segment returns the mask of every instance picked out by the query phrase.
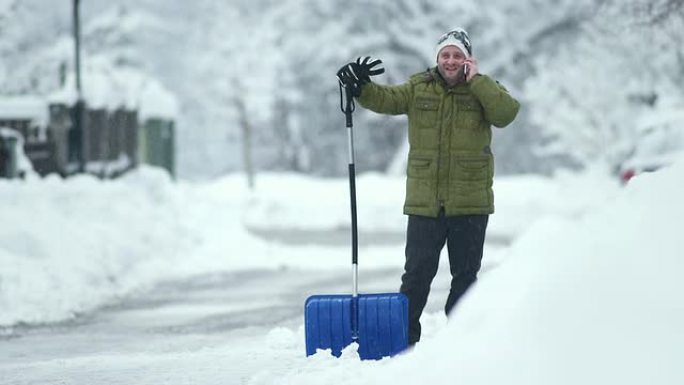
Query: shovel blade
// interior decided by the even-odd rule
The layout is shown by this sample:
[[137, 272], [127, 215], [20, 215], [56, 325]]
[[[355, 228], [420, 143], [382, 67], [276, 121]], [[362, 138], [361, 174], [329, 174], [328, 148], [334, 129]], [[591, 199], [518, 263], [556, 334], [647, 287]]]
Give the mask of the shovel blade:
[[[383, 293], [381, 294], [362, 294], [358, 296], [358, 353], [361, 359], [379, 359], [383, 357], [396, 355], [406, 349], [408, 342], [408, 300], [402, 293]], [[305, 304], [305, 321], [306, 351], [307, 355], [315, 354], [318, 349], [324, 350], [329, 349], [334, 356], [339, 357], [343, 349], [353, 342], [352, 306], [353, 300], [351, 295], [315, 295], [308, 298]]]

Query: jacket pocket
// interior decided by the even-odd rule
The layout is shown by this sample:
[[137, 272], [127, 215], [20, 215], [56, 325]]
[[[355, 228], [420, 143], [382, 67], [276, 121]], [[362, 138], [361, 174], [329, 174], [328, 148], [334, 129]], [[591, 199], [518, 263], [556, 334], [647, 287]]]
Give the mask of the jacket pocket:
[[457, 101], [457, 106], [458, 110], [459, 120], [462, 124], [462, 128], [471, 129], [475, 129], [479, 128], [481, 123], [483, 119], [483, 111], [482, 107], [478, 101], [471, 98], [464, 98]]
[[434, 202], [436, 191], [436, 162], [434, 158], [430, 156], [410, 156], [407, 169], [406, 194], [405, 206], [410, 207], [428, 207]]
[[487, 181], [493, 177], [493, 160], [491, 156], [487, 155], [462, 155], [460, 156], [454, 156], [451, 167], [452, 179], [456, 181], [473, 182]]
[[437, 128], [436, 126], [438, 118], [439, 105], [440, 101], [438, 98], [430, 97], [426, 95], [417, 95], [414, 102], [414, 106], [416, 113], [418, 127], [423, 128]]
[[449, 189], [449, 204], [456, 208], [476, 208], [488, 211], [493, 210], [493, 193], [491, 188], [493, 175], [493, 157], [486, 155], [453, 155], [451, 162]]
[[432, 157], [417, 157], [411, 156], [408, 161], [407, 174], [408, 178], [416, 178], [421, 179], [432, 178], [434, 173], [435, 165]]

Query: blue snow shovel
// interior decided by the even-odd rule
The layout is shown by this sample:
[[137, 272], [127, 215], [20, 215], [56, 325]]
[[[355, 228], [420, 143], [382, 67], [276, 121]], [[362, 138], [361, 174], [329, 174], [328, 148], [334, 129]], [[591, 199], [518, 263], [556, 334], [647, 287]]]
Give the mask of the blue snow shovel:
[[352, 122], [352, 113], [355, 109], [353, 97], [350, 89], [345, 86], [346, 105], [342, 106], [342, 82], [340, 82], [340, 98], [341, 108], [346, 116], [346, 126], [348, 130], [349, 156], [349, 179], [351, 202], [352, 274], [352, 295], [312, 295], [305, 302], [305, 322], [306, 352], [307, 356], [314, 354], [320, 349], [330, 349], [334, 356], [339, 357], [344, 348], [354, 342], [358, 344], [358, 353], [361, 359], [380, 359], [386, 356], [392, 356], [406, 349], [408, 341], [408, 298], [400, 293], [358, 294], [358, 235], [357, 222], [354, 153]]

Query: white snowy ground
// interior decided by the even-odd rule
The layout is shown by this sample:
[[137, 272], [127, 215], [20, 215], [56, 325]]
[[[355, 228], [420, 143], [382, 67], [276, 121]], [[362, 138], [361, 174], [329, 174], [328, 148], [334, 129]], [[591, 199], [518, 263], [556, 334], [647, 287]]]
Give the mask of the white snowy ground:
[[[217, 344], [189, 353], [166, 354], [163, 364], [155, 357], [160, 375], [177, 383], [222, 384], [221, 370], [234, 371], [239, 362], [224, 362], [238, 357], [273, 361], [252, 376], [249, 384], [390, 384], [403, 383], [534, 384], [563, 383], [678, 384], [684, 382], [684, 370], [678, 364], [684, 350], [684, 284], [679, 277], [684, 265], [679, 223], [684, 217], [684, 159], [670, 168], [638, 176], [624, 189], [598, 172], [547, 178], [532, 176], [496, 179], [495, 186], [497, 212], [492, 218], [488, 236], [514, 241], [510, 248], [484, 263], [497, 266], [486, 273], [461, 304], [448, 324], [441, 314], [425, 314], [429, 335], [409, 354], [376, 362], [360, 362], [352, 347], [338, 360], [323, 352], [305, 359], [303, 328], [278, 327], [263, 336], [225, 345]], [[172, 183], [165, 174], [152, 169], [142, 169], [119, 180], [103, 182], [89, 177], [0, 182], [0, 324], [7, 335], [17, 323], [44, 323], [66, 319], [112, 302], [124, 295], [151, 287], [159, 281], [211, 272], [288, 266], [315, 270], [349, 269], [349, 251], [346, 247], [285, 246], [254, 237], [245, 227], [269, 228], [332, 229], [348, 226], [347, 180], [320, 180], [294, 175], [260, 175], [256, 192], [250, 195], [241, 176], [232, 176], [207, 184]], [[359, 176], [359, 224], [363, 230], [403, 231], [405, 218], [400, 214], [404, 181], [373, 174]], [[401, 246], [372, 246], [361, 249], [361, 268], [401, 267]], [[145, 364], [149, 357], [118, 357], [106, 361], [124, 367], [127, 359]], [[91, 368], [97, 357], [84, 357], [82, 362], [69, 363]], [[193, 364], [208, 370], [183, 375]]]

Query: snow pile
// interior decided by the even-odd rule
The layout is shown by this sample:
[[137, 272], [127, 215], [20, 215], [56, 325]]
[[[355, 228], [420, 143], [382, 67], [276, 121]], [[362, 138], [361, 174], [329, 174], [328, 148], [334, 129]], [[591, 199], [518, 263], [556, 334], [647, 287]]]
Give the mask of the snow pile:
[[[684, 161], [656, 172], [637, 175], [624, 189], [617, 191], [616, 184], [593, 172], [582, 175], [559, 174], [552, 178], [526, 176], [496, 180], [497, 216], [516, 238], [512, 246], [485, 253], [485, 259], [498, 258], [497, 267], [488, 269], [448, 322], [441, 313], [423, 315], [424, 337], [413, 352], [376, 362], [360, 362], [352, 346], [340, 360], [325, 353], [305, 358], [303, 329], [278, 327], [258, 338], [247, 338], [209, 349], [202, 356], [213, 369], [204, 375], [209, 383], [220, 382], [221, 372], [212, 364], [245, 356], [249, 364], [243, 369], [251, 384], [318, 384], [330, 378], [339, 384], [451, 383], [488, 384], [608, 383], [633, 384], [649, 382], [667, 384], [684, 382], [684, 374], [675, 361], [683, 353], [684, 289], [678, 276], [683, 267], [677, 223], [684, 219], [684, 205], [678, 204], [684, 191]], [[210, 272], [289, 267], [315, 270], [349, 268], [349, 247], [285, 246], [254, 237], [243, 227], [247, 216], [254, 223], [272, 221], [275, 228], [294, 223], [294, 215], [278, 212], [278, 192], [302, 201], [300, 216], [328, 229], [333, 219], [349, 215], [346, 180], [318, 180], [290, 175], [265, 174], [257, 180], [258, 193], [251, 195], [242, 176], [234, 175], [204, 184], [172, 183], [167, 174], [145, 167], [116, 181], [103, 181], [85, 176], [63, 180], [56, 178], [0, 181], [0, 205], [4, 219], [0, 224], [0, 325], [10, 326], [19, 322], [49, 322], [69, 318], [165, 280]], [[359, 177], [363, 211], [377, 213], [378, 223], [391, 222], [389, 200], [403, 195], [400, 179], [369, 175]], [[361, 247], [361, 269], [402, 266], [403, 244], [382, 247]], [[260, 201], [266, 208], [259, 217], [249, 204]], [[170, 356], [180, 363], [197, 361], [180, 354]], [[366, 281], [359, 290], [383, 291]], [[262, 366], [264, 356], [273, 364]], [[203, 383], [194, 377], [187, 382]], [[326, 206], [319, 214], [314, 208]]]
[[[0, 325], [11, 325], [19, 322], [40, 323], [62, 320], [111, 302], [135, 290], [148, 288], [163, 280], [210, 272], [289, 267], [319, 271], [350, 269], [349, 243], [332, 246], [309, 242], [304, 231], [298, 245], [285, 245], [255, 236], [248, 228], [257, 227], [270, 231], [280, 229], [303, 229], [329, 236], [324, 232], [350, 226], [347, 179], [318, 179], [292, 174], [261, 174], [257, 179], [257, 190], [251, 194], [242, 175], [233, 175], [202, 184], [173, 183], [167, 175], [155, 169], [143, 168], [119, 180], [103, 181], [86, 176], [63, 180], [56, 178], [0, 181], [0, 207], [4, 218], [0, 227]], [[524, 176], [496, 181], [497, 214], [492, 217], [488, 239], [513, 239], [531, 224], [548, 216], [575, 217], [606, 200], [618, 185], [592, 174], [551, 178]], [[406, 218], [401, 213], [404, 190], [404, 179], [367, 173], [358, 179], [359, 223], [362, 232], [368, 229], [393, 231], [403, 236]], [[397, 240], [395, 244], [376, 246], [360, 243], [361, 273], [376, 268], [401, 268], [404, 260], [403, 241]], [[490, 267], [499, 263], [504, 253], [486, 251], [485, 266]], [[365, 282], [359, 289], [364, 292], [372, 282]], [[372, 286], [373, 290], [396, 290]]]
[[90, 309], [115, 295], [124, 293], [141, 284], [141, 279], [167, 274], [169, 269], [166, 265], [187, 252], [189, 241], [179, 215], [180, 205], [169, 178], [158, 171], [143, 169], [117, 182], [102, 182], [90, 176], [77, 177], [66, 181], [56, 177], [18, 181], [0, 181], [0, 201], [2, 205], [3, 218], [0, 228], [0, 326], [20, 321], [31, 322], [45, 322], [59, 320], [73, 313]]
[[[19, 180], [0, 180], [0, 211], [4, 214], [0, 226], [0, 326], [10, 326], [19, 323], [43, 323], [64, 320], [116, 300], [137, 290], [145, 290], [164, 280], [188, 277], [198, 274], [251, 269], [276, 269], [288, 267], [323, 270], [350, 268], [350, 253], [348, 247], [331, 248], [312, 245], [285, 246], [266, 242], [249, 234], [242, 223], [242, 214], [251, 199], [242, 176], [232, 175], [210, 183], [196, 184], [174, 183], [164, 171], [144, 167], [117, 180], [103, 181], [90, 176], [79, 176], [64, 180], [54, 177]], [[362, 248], [363, 268], [382, 266], [400, 267], [403, 262], [402, 244], [390, 247]], [[272, 218], [267, 212], [262, 220], [268, 221]], [[274, 175], [272, 184], [278, 184], [279, 177]], [[348, 211], [347, 205], [339, 210]]]
[[252, 379], [251, 385], [270, 383], [312, 385], [331, 378], [337, 384], [507, 384], [641, 384], [645, 383], [676, 384], [684, 382], [680, 359], [684, 354], [684, 286], [681, 279], [684, 263], [681, 257], [683, 246], [678, 224], [684, 219], [684, 205], [678, 203], [684, 194], [684, 158], [674, 165], [657, 173], [638, 175], [618, 197], [579, 218], [549, 218], [539, 221], [512, 246], [509, 254], [499, 267], [485, 275], [459, 305], [449, 323], [433, 338], [424, 339], [412, 352], [377, 362], [359, 362], [351, 350], [340, 361], [320, 352], [288, 372], [268, 376], [263, 373]]

